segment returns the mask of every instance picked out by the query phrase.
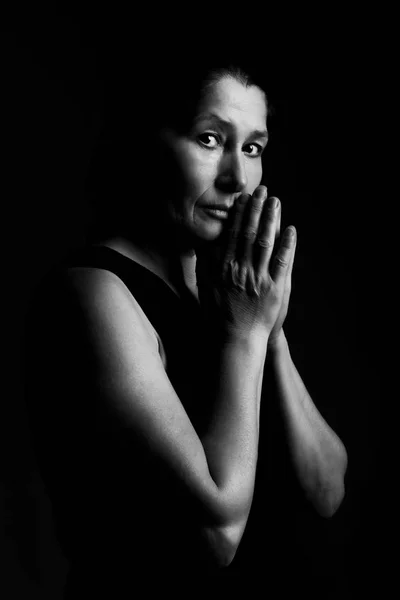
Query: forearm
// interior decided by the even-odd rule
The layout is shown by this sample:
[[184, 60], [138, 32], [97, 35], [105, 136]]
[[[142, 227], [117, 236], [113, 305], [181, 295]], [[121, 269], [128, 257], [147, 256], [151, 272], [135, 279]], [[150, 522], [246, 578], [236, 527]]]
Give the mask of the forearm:
[[269, 353], [270, 360], [275, 378], [278, 400], [284, 421], [288, 444], [294, 467], [300, 483], [306, 494], [319, 513], [325, 516], [332, 516], [344, 496], [344, 485], [343, 481], [347, 463], [347, 455], [343, 443], [325, 421], [313, 403], [301, 378], [291, 358], [287, 341], [282, 331], [277, 341]]
[[214, 360], [217, 366], [211, 392], [215, 399], [213, 412], [208, 429], [201, 439], [204, 448], [210, 473], [225, 501], [232, 519], [246, 519], [250, 508], [253, 494], [258, 451], [260, 402], [263, 371], [266, 353], [266, 344], [250, 339], [246, 341], [231, 340], [220, 345]]

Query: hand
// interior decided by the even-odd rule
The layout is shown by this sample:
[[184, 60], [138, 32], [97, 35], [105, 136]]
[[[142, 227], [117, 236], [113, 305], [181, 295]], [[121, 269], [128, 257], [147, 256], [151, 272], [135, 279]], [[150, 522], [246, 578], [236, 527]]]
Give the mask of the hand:
[[[291, 279], [296, 247], [294, 247], [287, 270], [281, 307], [278, 317], [270, 334], [268, 342], [268, 346], [271, 348], [276, 345], [282, 331], [283, 324], [287, 315], [291, 291]], [[279, 204], [279, 211], [276, 230], [276, 239], [279, 239], [280, 232], [281, 210], [281, 204]], [[296, 239], [293, 244], [296, 246]]]
[[254, 334], [267, 340], [273, 330], [281, 310], [285, 289], [287, 271], [291, 263], [294, 250], [296, 233], [294, 228], [290, 227], [285, 230], [275, 257], [271, 260], [276, 234], [279, 211], [279, 201], [275, 198], [267, 199], [267, 189], [263, 186], [259, 186], [252, 195], [243, 195], [236, 201], [226, 228], [220, 238], [198, 250], [196, 270], [200, 304], [207, 324], [226, 335], [244, 337]]

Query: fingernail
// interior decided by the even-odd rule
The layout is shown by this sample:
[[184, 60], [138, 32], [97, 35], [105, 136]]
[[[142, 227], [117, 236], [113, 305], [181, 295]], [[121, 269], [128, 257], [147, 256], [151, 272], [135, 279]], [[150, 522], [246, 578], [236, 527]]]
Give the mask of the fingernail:
[[263, 186], [260, 190], [259, 188], [259, 192], [258, 192], [261, 198], [264, 200], [268, 197], [268, 192], [267, 188]]
[[269, 197], [268, 202], [269, 200], [269, 205], [271, 209], [275, 209], [277, 208], [279, 204], [279, 200], [277, 198], [273, 197]]

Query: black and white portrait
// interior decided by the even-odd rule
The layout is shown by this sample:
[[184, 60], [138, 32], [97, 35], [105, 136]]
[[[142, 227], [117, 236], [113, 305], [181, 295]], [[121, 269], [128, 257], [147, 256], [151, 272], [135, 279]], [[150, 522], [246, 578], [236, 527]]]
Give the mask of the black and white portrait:
[[8, 361], [3, 388], [2, 532], [1, 597], [69, 600], [93, 598], [213, 597], [318, 598], [363, 598], [367, 591], [384, 598], [386, 560], [380, 521], [385, 505], [380, 464], [382, 386], [378, 370], [382, 309], [375, 285], [383, 218], [376, 188], [380, 163], [379, 144], [368, 134], [379, 122], [379, 82], [372, 63], [373, 46], [343, 20], [330, 30], [327, 17], [307, 26], [257, 17], [254, 7], [242, 7], [242, 18], [168, 14], [138, 18], [115, 10], [29, 10], [6, 20], [2, 42], [3, 232], [5, 351]]

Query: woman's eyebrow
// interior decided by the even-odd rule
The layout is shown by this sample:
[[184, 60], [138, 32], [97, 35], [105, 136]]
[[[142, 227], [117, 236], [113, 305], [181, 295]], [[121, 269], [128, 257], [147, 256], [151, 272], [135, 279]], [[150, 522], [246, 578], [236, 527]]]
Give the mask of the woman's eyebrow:
[[[213, 113], [200, 113], [195, 119], [195, 123], [206, 120], [210, 121], [214, 121], [219, 124], [231, 129], [234, 127], [231, 122], [224, 119], [218, 115]], [[268, 141], [269, 135], [267, 129], [260, 130], [256, 129], [250, 133], [249, 137], [264, 138]]]

